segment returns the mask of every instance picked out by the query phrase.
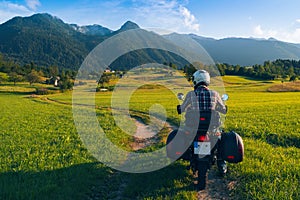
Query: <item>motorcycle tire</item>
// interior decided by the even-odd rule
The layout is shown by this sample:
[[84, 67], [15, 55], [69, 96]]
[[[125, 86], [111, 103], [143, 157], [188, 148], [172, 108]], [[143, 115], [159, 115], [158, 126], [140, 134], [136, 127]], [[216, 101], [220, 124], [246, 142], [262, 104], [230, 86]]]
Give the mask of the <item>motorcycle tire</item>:
[[198, 165], [198, 172], [197, 183], [198, 181], [197, 185], [197, 189], [198, 191], [203, 190], [206, 188], [207, 176], [208, 168], [209, 168], [208, 164], [202, 164]]

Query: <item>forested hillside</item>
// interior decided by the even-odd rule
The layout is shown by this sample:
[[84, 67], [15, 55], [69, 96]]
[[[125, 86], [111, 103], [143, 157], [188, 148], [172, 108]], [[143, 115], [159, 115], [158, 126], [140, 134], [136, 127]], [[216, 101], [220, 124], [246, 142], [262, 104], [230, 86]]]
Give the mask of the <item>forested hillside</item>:
[[[39, 66], [49, 67], [50, 66], [57, 66], [61, 69], [68, 68], [66, 69], [76, 70], [80, 67], [84, 59], [93, 48], [106, 39], [126, 30], [141, 28], [136, 24], [129, 21], [125, 23], [119, 30], [113, 31], [100, 25], [79, 26], [75, 24], [68, 24], [56, 17], [46, 14], [36, 14], [29, 17], [16, 17], [0, 25], [0, 53], [5, 57], [21, 65], [30, 63], [34, 63]], [[299, 44], [286, 43], [272, 39], [266, 40], [261, 40], [250, 38], [227, 38], [219, 40], [199, 36], [191, 34], [188, 36], [198, 42], [208, 53], [216, 63], [227, 63], [231, 65], [249, 66], [257, 64], [262, 64], [267, 60], [273, 61], [277, 59], [300, 60], [300, 48]], [[123, 56], [114, 62], [111, 67], [120, 70], [127, 70], [140, 64], [152, 62], [165, 63], [174, 63], [181, 69], [185, 64], [180, 57], [167, 52], [147, 49], [133, 52]], [[174, 34], [162, 36], [167, 39], [171, 38], [175, 35], [178, 38], [187, 36], [188, 35]]]
[[[59, 19], [47, 14], [38, 14], [31, 17], [20, 18], [22, 17], [16, 17], [0, 26], [0, 52], [9, 58], [21, 64], [24, 64], [32, 62], [42, 66], [57, 65], [61, 67], [73, 69], [77, 66], [79, 66], [87, 54], [93, 43], [93, 40], [88, 41], [84, 35], [76, 31], [71, 27]], [[101, 41], [99, 37], [96, 43]]]

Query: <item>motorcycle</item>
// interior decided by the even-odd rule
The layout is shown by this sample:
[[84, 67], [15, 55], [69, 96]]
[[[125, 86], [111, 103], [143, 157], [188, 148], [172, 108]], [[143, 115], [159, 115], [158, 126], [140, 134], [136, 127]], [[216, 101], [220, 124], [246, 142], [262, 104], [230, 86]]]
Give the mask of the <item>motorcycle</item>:
[[[189, 117], [187, 111], [186, 116], [185, 125], [183, 129], [173, 130], [169, 135], [167, 142], [167, 150], [168, 156], [174, 158], [177, 156], [177, 160], [180, 159], [186, 160], [190, 162], [188, 169], [191, 169], [195, 177], [197, 177], [197, 190], [204, 190], [206, 187], [207, 175], [210, 168], [214, 165], [217, 160], [217, 154], [218, 145], [220, 145], [220, 142], [218, 142], [223, 132], [220, 127], [220, 123], [211, 123], [216, 113], [212, 112], [202, 112], [199, 116], [195, 117], [192, 113], [192, 117]], [[178, 93], [178, 100], [184, 100], [184, 96], [182, 93]], [[229, 97], [226, 93], [222, 97], [223, 102], [227, 101]], [[189, 124], [194, 124], [196, 123], [199, 125], [195, 128], [190, 128]], [[182, 136], [182, 137], [173, 142], [172, 140], [176, 137], [176, 135]], [[185, 152], [183, 146], [188, 147]], [[198, 119], [193, 121], [188, 118]], [[226, 173], [226, 167], [223, 172]]]

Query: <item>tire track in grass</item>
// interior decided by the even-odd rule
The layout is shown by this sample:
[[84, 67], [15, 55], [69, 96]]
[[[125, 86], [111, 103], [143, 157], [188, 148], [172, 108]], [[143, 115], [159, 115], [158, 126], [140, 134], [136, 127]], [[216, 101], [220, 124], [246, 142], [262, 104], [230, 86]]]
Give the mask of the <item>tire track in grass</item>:
[[198, 200], [233, 200], [237, 198], [231, 197], [230, 196], [230, 191], [234, 189], [236, 187], [237, 181], [231, 181], [227, 179], [227, 176], [223, 177], [222, 177], [218, 174], [218, 170], [216, 166], [215, 165], [209, 170], [208, 174], [207, 183], [206, 189], [198, 192], [197, 195]]

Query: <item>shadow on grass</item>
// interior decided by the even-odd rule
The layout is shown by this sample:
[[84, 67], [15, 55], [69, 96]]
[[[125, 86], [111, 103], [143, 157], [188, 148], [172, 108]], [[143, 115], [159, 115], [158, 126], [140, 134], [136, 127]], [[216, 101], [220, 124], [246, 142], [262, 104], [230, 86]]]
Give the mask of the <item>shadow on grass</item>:
[[88, 163], [55, 170], [36, 172], [28, 171], [8, 172], [0, 174], [0, 199], [70, 199], [145, 199], [154, 199], [167, 197], [171, 199], [177, 198], [182, 199], [180, 195], [190, 191], [195, 191], [191, 180], [191, 176], [181, 163], [175, 163], [163, 169], [153, 172], [141, 174], [130, 174], [116, 171], [104, 166], [99, 163]]
[[265, 83], [274, 83], [270, 80], [256, 77], [242, 76], [240, 76], [247, 80], [252, 81], [259, 81]]
[[87, 164], [82, 164], [60, 169], [50, 171], [34, 172], [27, 172], [23, 171], [17, 172], [9, 172], [0, 174], [0, 199], [87, 199], [94, 192], [94, 188], [102, 189], [96, 192], [102, 197], [101, 199], [107, 199], [110, 193], [109, 185], [105, 180], [109, 178], [112, 173], [110, 169], [105, 167], [98, 163], [89, 163]]
[[266, 137], [267, 144], [268, 143], [272, 145], [284, 147], [293, 147], [300, 148], [300, 136], [292, 135], [282, 135], [272, 134], [268, 134]]
[[0, 91], [0, 94], [7, 94], [22, 95], [31, 95], [35, 93], [36, 92], [31, 91], [31, 92], [17, 91]]
[[300, 148], [300, 135], [294, 134], [288, 135], [272, 133], [268, 133], [254, 132], [250, 133], [242, 128], [235, 128], [235, 132], [237, 132], [243, 138], [250, 138], [256, 140], [260, 140], [266, 142], [271, 145], [278, 146], [286, 148], [287, 147], [293, 147]]
[[182, 161], [178, 162], [178, 161], [163, 169], [153, 172], [146, 173], [142, 174], [132, 174], [128, 175], [129, 180], [127, 184], [122, 193], [123, 199], [189, 199], [195, 190], [193, 182], [193, 177], [182, 163]]

